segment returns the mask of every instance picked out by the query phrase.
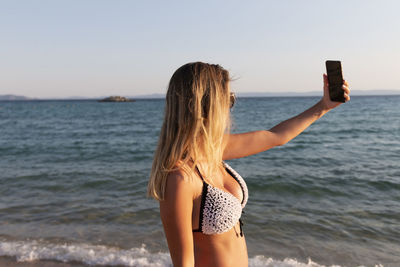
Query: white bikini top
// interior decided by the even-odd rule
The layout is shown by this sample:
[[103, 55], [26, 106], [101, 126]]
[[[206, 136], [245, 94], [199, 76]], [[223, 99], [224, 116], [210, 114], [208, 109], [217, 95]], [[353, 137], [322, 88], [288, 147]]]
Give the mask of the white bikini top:
[[218, 234], [226, 232], [236, 225], [239, 220], [240, 224], [240, 235], [243, 236], [242, 227], [243, 224], [240, 218], [248, 199], [248, 188], [243, 178], [233, 169], [227, 163], [223, 162], [223, 164], [228, 173], [239, 183], [243, 193], [243, 198], [241, 201], [232, 194], [223, 190], [206, 183], [199, 170], [196, 165], [196, 169], [200, 177], [203, 181], [203, 187], [201, 199], [199, 222], [199, 228], [192, 231], [194, 232], [201, 232], [208, 235], [214, 234]]

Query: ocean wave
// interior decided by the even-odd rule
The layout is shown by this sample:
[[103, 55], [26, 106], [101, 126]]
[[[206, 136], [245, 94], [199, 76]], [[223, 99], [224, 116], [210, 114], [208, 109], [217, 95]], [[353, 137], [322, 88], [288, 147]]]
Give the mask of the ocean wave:
[[[101, 245], [97, 245], [81, 243], [71, 243], [55, 244], [40, 240], [32, 240], [28, 241], [0, 241], [0, 256], [14, 257], [19, 262], [29, 262], [41, 260], [53, 260], [63, 262], [78, 262], [90, 265], [124, 266], [145, 267], [170, 267], [172, 265], [169, 253], [163, 252], [152, 253], [147, 250], [144, 244], [140, 248], [123, 249]], [[261, 255], [257, 255], [249, 259], [249, 266], [254, 267], [325, 267], [325, 265], [321, 265], [309, 259], [307, 263], [300, 262], [295, 259], [287, 258], [283, 260], [276, 260], [272, 258]], [[331, 267], [340, 267], [340, 265], [331, 265]], [[383, 267], [383, 265], [375, 265], [375, 267]]]
[[157, 253], [151, 253], [143, 246], [139, 248], [123, 249], [101, 245], [84, 244], [84, 243], [71, 244], [66, 243], [62, 244], [56, 244], [43, 241], [33, 240], [31, 241], [6, 241], [0, 242], [0, 256], [4, 256], [15, 257], [18, 262], [27, 262], [39, 260], [54, 260], [64, 262], [81, 262], [89, 265], [126, 266], [151, 266], [158, 267], [171, 266], [170, 254], [161, 252]]

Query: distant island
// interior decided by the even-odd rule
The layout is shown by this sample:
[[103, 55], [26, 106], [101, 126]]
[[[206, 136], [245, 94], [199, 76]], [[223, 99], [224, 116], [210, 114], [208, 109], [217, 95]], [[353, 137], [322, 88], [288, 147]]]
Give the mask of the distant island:
[[36, 100], [36, 99], [24, 96], [15, 95], [9, 94], [5, 95], [0, 95], [0, 100], [13, 101]]
[[124, 97], [118, 96], [111, 96], [97, 101], [100, 102], [135, 102], [135, 100]]

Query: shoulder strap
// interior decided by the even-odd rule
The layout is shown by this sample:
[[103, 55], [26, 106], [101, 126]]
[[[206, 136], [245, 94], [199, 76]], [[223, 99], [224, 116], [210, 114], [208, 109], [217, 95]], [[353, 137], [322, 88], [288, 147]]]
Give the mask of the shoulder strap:
[[206, 197], [208, 188], [208, 184], [206, 183], [197, 166], [195, 166], [196, 169], [200, 177], [203, 181], [203, 186], [202, 191], [200, 208], [199, 217], [199, 227], [198, 229], [194, 229], [191, 231], [196, 232], [202, 232], [203, 224], [203, 213]]
[[199, 172], [199, 170], [197, 166], [195, 166], [196, 169], [201, 179], [204, 181], [203, 175], [202, 177], [200, 170]]

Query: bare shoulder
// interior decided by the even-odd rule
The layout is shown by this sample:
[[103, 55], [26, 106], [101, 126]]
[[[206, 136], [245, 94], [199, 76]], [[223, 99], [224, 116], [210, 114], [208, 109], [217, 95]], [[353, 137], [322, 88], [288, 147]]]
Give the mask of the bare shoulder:
[[190, 177], [183, 169], [179, 169], [177, 170], [171, 171], [167, 176], [167, 180], [168, 184], [173, 185], [177, 185], [181, 184], [184, 186], [189, 186], [190, 184]]
[[181, 168], [170, 172], [167, 176], [166, 186], [165, 191], [165, 201], [169, 202], [177, 199], [175, 198], [188, 198], [192, 199], [195, 186], [192, 175], [186, 172]]

